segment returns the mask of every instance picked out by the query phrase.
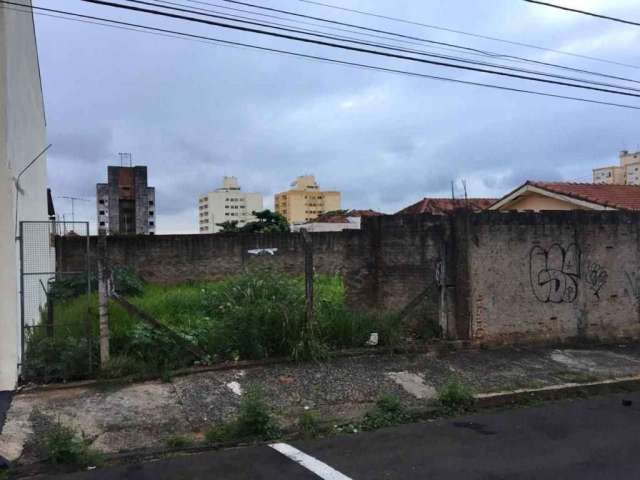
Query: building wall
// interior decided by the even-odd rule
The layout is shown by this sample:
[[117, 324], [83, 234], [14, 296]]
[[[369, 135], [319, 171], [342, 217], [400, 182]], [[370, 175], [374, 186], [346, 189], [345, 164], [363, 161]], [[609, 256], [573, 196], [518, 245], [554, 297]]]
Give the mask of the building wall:
[[541, 215], [525, 214], [482, 214], [471, 218], [469, 250], [469, 292], [471, 337], [477, 342], [496, 343], [554, 342], [570, 339], [601, 339], [640, 338], [640, 215], [620, 212], [559, 212]]
[[[404, 321], [418, 335], [430, 324], [437, 323], [449, 337], [489, 344], [520, 343], [546, 343], [590, 339], [613, 341], [630, 338], [640, 340], [640, 215], [623, 212], [563, 211], [538, 213], [498, 212], [471, 213], [461, 211], [449, 216], [413, 215], [372, 217], [363, 219], [362, 230], [313, 234], [316, 273], [341, 273], [345, 283], [348, 304], [352, 309], [399, 312], [416, 299], [416, 308], [408, 313]], [[131, 266], [147, 281], [163, 283], [221, 279], [252, 266], [271, 265], [293, 274], [302, 274], [304, 261], [300, 234], [241, 234], [108, 237], [108, 252], [113, 264]], [[65, 252], [58, 267], [73, 271], [84, 260], [82, 238], [58, 238], [60, 252]], [[253, 256], [249, 250], [276, 248], [275, 255]]]
[[199, 221], [200, 233], [216, 233], [223, 229], [217, 225], [227, 221], [237, 221], [239, 226], [243, 226], [247, 223], [255, 220], [255, 216], [251, 212], [263, 210], [263, 202], [262, 195], [258, 193], [246, 193], [239, 190], [230, 190], [228, 191], [216, 191], [207, 193], [200, 195], [198, 204], [199, 212]]
[[339, 210], [341, 207], [341, 193], [333, 191], [321, 191], [313, 176], [307, 175], [298, 178], [292, 185], [294, 188], [285, 192], [277, 193], [274, 198], [275, 211], [284, 216], [290, 224], [302, 223], [310, 221], [316, 218], [321, 214], [331, 211]]
[[593, 182], [598, 183], [617, 184], [622, 185], [627, 184], [636, 185], [640, 185], [640, 152], [629, 152], [624, 150], [619, 153], [619, 166], [604, 167], [593, 169]]
[[577, 205], [557, 199], [533, 193], [520, 197], [520, 198], [507, 206], [508, 210], [527, 211], [532, 211], [537, 212], [545, 210], [571, 210], [580, 209]]
[[[14, 389], [17, 378], [17, 368], [20, 338], [19, 324], [20, 318], [18, 295], [18, 245], [15, 239], [16, 190], [13, 178], [46, 147], [46, 128], [33, 21], [31, 15], [0, 8], [0, 203], [0, 266], [0, 296], [0, 390]], [[18, 197], [18, 220], [48, 220], [46, 191], [47, 183], [45, 155], [24, 173], [20, 181], [21, 192]]]

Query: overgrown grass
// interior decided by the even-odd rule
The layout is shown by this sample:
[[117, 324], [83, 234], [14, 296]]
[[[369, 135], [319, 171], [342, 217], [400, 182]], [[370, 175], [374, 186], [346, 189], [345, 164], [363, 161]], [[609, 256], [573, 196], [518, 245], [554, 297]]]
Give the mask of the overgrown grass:
[[382, 396], [376, 401], [376, 406], [365, 415], [361, 423], [361, 429], [369, 431], [397, 425], [411, 421], [412, 417], [410, 413], [406, 411], [400, 400], [397, 396], [387, 394]]
[[[372, 332], [378, 332], [381, 345], [391, 345], [398, 342], [401, 333], [395, 315], [378, 315], [351, 311], [346, 307], [344, 285], [339, 277], [318, 275], [314, 281], [316, 304], [316, 321], [310, 326], [305, 322], [305, 300], [303, 279], [270, 270], [260, 270], [245, 273], [223, 281], [184, 284], [175, 286], [140, 284], [126, 276], [126, 283], [136, 295], [129, 298], [131, 302], [206, 352], [212, 361], [289, 357], [297, 360], [322, 359], [332, 350], [363, 346]], [[44, 328], [36, 328], [27, 339], [27, 352], [24, 369], [27, 379], [46, 382], [74, 380], [94, 376], [98, 370], [98, 319], [97, 294], [88, 297], [84, 295], [57, 301], [54, 311], [54, 335], [49, 339]], [[157, 331], [139, 319], [130, 315], [116, 303], [109, 303], [110, 344], [112, 360], [101, 376], [114, 377], [139, 373], [159, 373], [192, 365], [196, 358], [164, 332]], [[94, 373], [88, 372], [90, 363]]]
[[189, 437], [182, 435], [173, 435], [165, 438], [165, 443], [167, 447], [176, 449], [181, 448], [185, 448], [191, 446], [194, 442]]
[[450, 378], [438, 391], [438, 405], [448, 414], [453, 414], [463, 412], [471, 409], [475, 403], [475, 399], [473, 395], [473, 390], [457, 378]]
[[72, 429], [58, 422], [53, 424], [45, 433], [42, 443], [48, 462], [57, 465], [67, 465], [82, 468], [101, 465], [102, 460], [102, 455], [97, 451], [89, 447], [88, 441], [79, 435]]
[[268, 440], [276, 438], [280, 434], [280, 430], [274, 418], [270, 407], [266, 401], [262, 390], [256, 386], [252, 386], [243, 394], [237, 418], [233, 422], [229, 422], [215, 427], [206, 432], [205, 437], [208, 442], [213, 443], [248, 440]]

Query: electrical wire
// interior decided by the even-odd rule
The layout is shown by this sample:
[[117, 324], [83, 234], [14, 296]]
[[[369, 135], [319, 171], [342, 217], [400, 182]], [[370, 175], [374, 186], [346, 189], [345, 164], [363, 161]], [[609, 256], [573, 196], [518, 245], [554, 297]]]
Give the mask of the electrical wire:
[[571, 12], [599, 18], [635, 26], [640, 26], [639, 22], [632, 21], [615, 17], [595, 13], [583, 10], [568, 7], [547, 2], [535, 0], [523, 0], [526, 2], [540, 5], [558, 9]]
[[[279, 49], [238, 42], [162, 28], [88, 15], [36, 6], [30, 6], [5, 0], [0, 0], [0, 4], [11, 5], [25, 9], [24, 13], [30, 11], [35, 14], [51, 16], [57, 19], [71, 20], [79, 22], [128, 30], [140, 33], [145, 33], [189, 40], [201, 41], [203, 43], [213, 43], [226, 46], [247, 48], [264, 52], [273, 53], [332, 64], [374, 71], [378, 71], [406, 76], [474, 86], [545, 97], [569, 100], [635, 110], [640, 110], [640, 106], [631, 105], [579, 97], [570, 96], [484, 83], [431, 75], [414, 72], [359, 63]], [[69, 16], [74, 18], [52, 15], [52, 13]], [[5, 6], [1, 8], [12, 8]], [[45, 14], [40, 12], [50, 12]], [[108, 24], [98, 22], [108, 22]]]
[[[246, 32], [269, 36], [311, 44], [341, 49], [354, 52], [364, 53], [396, 59], [405, 60], [437, 66], [464, 70], [544, 83], [574, 88], [584, 89], [620, 95], [640, 98], [638, 94], [588, 85], [582, 85], [563, 81], [540, 78], [465, 65], [458, 65], [446, 62], [431, 60], [388, 52], [330, 42], [263, 30], [251, 27], [242, 26], [187, 16], [174, 13], [127, 5], [101, 0], [80, 0], [86, 3], [94, 4], [170, 18]], [[141, 0], [127, 0], [136, 3], [142, 3]]]
[[[544, 51], [605, 63], [636, 69], [640, 69], [640, 66], [597, 57], [589, 56], [550, 48], [522, 42], [513, 41], [491, 36], [473, 33], [460, 30], [413, 21], [391, 16], [383, 15], [361, 10], [343, 7], [313, 0], [297, 0], [297, 1], [333, 9], [355, 13], [367, 16], [389, 20], [423, 27], [487, 40]], [[227, 2], [232, 0], [223, 0]]]

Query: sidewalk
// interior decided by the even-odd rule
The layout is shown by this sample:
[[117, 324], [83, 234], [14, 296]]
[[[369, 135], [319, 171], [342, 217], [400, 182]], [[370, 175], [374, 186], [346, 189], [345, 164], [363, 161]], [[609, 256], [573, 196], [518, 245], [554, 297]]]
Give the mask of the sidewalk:
[[292, 423], [305, 408], [319, 412], [324, 419], [346, 420], [362, 415], [383, 392], [398, 395], [407, 406], [420, 406], [434, 398], [438, 388], [455, 375], [479, 394], [572, 383], [581, 383], [640, 375], [640, 345], [579, 349], [511, 349], [488, 351], [464, 351], [438, 356], [432, 354], [408, 355], [375, 355], [335, 359], [319, 364], [285, 364], [243, 369], [200, 373], [175, 378], [169, 383], [155, 381], [133, 384], [110, 384], [24, 392], [14, 397], [0, 439], [0, 456], [27, 464], [38, 459], [31, 439], [45, 428], [43, 418], [64, 423], [85, 434], [97, 449], [107, 453], [143, 448], [163, 447], [169, 435], [184, 434], [200, 438], [207, 429], [233, 417], [237, 410], [242, 393], [249, 385], [259, 384], [284, 425]]

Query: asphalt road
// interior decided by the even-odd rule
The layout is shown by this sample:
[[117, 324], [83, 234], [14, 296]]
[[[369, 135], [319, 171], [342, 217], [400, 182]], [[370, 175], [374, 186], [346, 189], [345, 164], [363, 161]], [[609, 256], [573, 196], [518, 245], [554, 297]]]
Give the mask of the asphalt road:
[[[227, 479], [231, 480], [250, 479], [383, 479], [581, 479], [640, 478], [640, 393], [633, 393], [491, 413], [403, 426], [370, 433], [296, 442], [291, 445], [308, 456], [304, 467], [269, 446], [233, 449], [142, 464], [55, 477], [68, 480], [165, 479]], [[632, 400], [632, 405], [624, 406], [622, 400]], [[315, 469], [323, 476], [314, 475], [308, 468]]]

